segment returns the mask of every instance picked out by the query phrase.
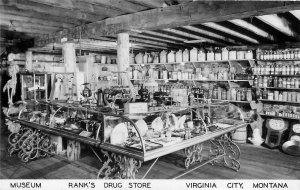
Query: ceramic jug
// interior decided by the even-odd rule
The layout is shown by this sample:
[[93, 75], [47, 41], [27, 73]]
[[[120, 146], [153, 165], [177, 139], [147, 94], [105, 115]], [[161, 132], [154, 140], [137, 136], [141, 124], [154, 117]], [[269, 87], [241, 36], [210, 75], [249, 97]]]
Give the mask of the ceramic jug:
[[153, 57], [152, 53], [148, 53], [147, 56], [148, 56], [147, 59], [147, 63], [153, 63], [154, 58]]
[[111, 64], [111, 57], [108, 56], [106, 62], [106, 64]]
[[240, 60], [245, 59], [245, 51], [237, 51], [237, 59]]
[[136, 64], [142, 64], [143, 62], [143, 54], [141, 52], [139, 53], [135, 56], [135, 60]]
[[132, 53], [130, 53], [129, 60], [129, 64], [134, 64], [135, 63], [134, 58], [134, 54]]
[[182, 54], [182, 50], [178, 50], [176, 53], [175, 57], [175, 61], [178, 63], [182, 62], [183, 61]]
[[198, 59], [198, 49], [194, 47], [194, 48], [190, 50], [190, 61], [192, 62], [196, 62]]
[[164, 50], [160, 52], [160, 63], [167, 63], [167, 52]]
[[252, 50], [249, 50], [246, 52], [245, 59], [253, 59], [253, 54]]
[[237, 59], [237, 55], [235, 54], [237, 54], [236, 50], [232, 50], [230, 51], [229, 52], [229, 60], [236, 60]]
[[183, 53], [183, 62], [189, 62], [189, 50], [187, 49], [185, 49]]
[[101, 64], [106, 64], [106, 56], [103, 56], [102, 54], [101, 59]]
[[222, 60], [228, 60], [229, 58], [229, 53], [227, 48], [222, 48]]
[[147, 62], [148, 60], [148, 53], [146, 51], [145, 54], [143, 56], [143, 63], [149, 63]]
[[159, 53], [157, 52], [152, 52], [151, 54], [153, 59], [153, 63], [159, 63]]
[[175, 53], [172, 49], [168, 54], [167, 57], [167, 61], [168, 63], [172, 63], [175, 62]]
[[204, 48], [200, 48], [202, 49], [199, 49], [198, 54], [198, 59], [197, 57], [198, 61], [206, 61], [206, 53]]
[[207, 55], [207, 60], [209, 61], [213, 61], [214, 59], [214, 54], [213, 50], [208, 50]]

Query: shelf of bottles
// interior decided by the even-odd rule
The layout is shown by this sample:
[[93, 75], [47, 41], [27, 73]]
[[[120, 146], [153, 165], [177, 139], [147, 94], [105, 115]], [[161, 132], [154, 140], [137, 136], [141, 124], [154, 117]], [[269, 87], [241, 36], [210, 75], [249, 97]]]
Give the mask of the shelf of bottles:
[[300, 49], [288, 49], [270, 50], [262, 50], [258, 49], [256, 54], [257, 60], [262, 61], [291, 61], [300, 60]]
[[[275, 102], [273, 102], [267, 103], [269, 102], [264, 103], [263, 107], [263, 111], [260, 115], [268, 117], [275, 117], [289, 119], [300, 119], [300, 111], [299, 113], [300, 107], [297, 105], [292, 105], [288, 104], [284, 105], [280, 104], [276, 104], [276, 100]], [[282, 101], [281, 102], [282, 104]]]

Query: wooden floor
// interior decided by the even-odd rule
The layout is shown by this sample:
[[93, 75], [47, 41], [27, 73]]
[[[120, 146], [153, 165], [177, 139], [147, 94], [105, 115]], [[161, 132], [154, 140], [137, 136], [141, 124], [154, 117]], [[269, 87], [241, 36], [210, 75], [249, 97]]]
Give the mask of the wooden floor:
[[[241, 151], [241, 156], [239, 160], [241, 164], [241, 169], [237, 172], [223, 167], [217, 166], [207, 165], [196, 170], [182, 177], [184, 179], [300, 179], [300, 158], [287, 155], [281, 152], [267, 149], [254, 147], [251, 145], [240, 145]], [[85, 153], [79, 161], [70, 162], [63, 158], [56, 156], [32, 161], [28, 163], [22, 163], [16, 155], [10, 157], [7, 153], [7, 136], [1, 134], [0, 143], [0, 178], [3, 179], [92, 179], [96, 178], [98, 170], [101, 165], [95, 156], [87, 148]], [[169, 179], [175, 177], [185, 170], [182, 166], [182, 159], [179, 154], [173, 154], [160, 158], [159, 160], [147, 176], [150, 179]], [[141, 178], [153, 162], [151, 161], [143, 164], [138, 173], [136, 178]]]

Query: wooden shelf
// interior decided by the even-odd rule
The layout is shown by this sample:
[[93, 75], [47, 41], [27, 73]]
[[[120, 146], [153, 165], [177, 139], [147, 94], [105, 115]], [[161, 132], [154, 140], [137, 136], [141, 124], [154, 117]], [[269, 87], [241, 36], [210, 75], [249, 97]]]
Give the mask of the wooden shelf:
[[300, 77], [300, 75], [282, 75], [268, 74], [253, 74], [256, 76], [272, 76], [276, 77], [274, 76], [279, 77]]
[[283, 103], [296, 104], [300, 104], [300, 102], [283, 101], [273, 100], [261, 99], [257, 99], [260, 101], [266, 102], [270, 102]]
[[300, 59], [279, 59], [265, 60], [261, 60], [257, 59], [257, 61], [267, 62], [272, 61], [300, 61]]
[[[236, 103], [243, 103], [248, 104], [252, 102], [250, 101], [240, 101], [230, 100], [226, 100], [212, 99], [207, 99], [205, 100], [219, 101], [225, 102]], [[204, 100], [204, 98], [194, 98], [197, 100]]]
[[276, 116], [272, 115], [264, 114], [258, 114], [264, 117], [269, 117], [280, 118], [285, 119], [296, 120], [300, 120], [300, 118], [297, 118], [287, 117], [275, 115]]
[[280, 90], [300, 90], [300, 88], [286, 88], [272, 87], [252, 87], [254, 88], [267, 89], [272, 89], [277, 90], [275, 89]]
[[151, 63], [135, 64], [130, 64], [130, 66], [138, 66], [155, 65], [175, 65], [185, 63], [183, 64], [198, 63], [216, 63], [223, 62], [221, 63], [227, 62], [231, 62], [248, 61], [255, 61], [255, 59], [237, 59], [235, 60], [221, 60], [205, 61], [194, 61], [182, 62], [178, 62], [162, 63]]
[[[173, 79], [155, 79], [153, 80], [162, 81], [166, 81], [164, 80], [173, 81], [190, 81], [205, 82], [245, 82], [252, 81], [252, 79], [248, 80], [208, 80], [192, 79], [187, 79], [183, 80]], [[129, 79], [131, 80], [142, 81], [147, 79]]]

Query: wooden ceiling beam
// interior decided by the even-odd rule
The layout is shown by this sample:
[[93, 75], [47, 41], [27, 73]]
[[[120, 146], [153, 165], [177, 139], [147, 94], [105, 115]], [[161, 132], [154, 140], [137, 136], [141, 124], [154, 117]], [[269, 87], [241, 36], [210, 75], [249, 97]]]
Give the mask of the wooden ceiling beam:
[[170, 35], [165, 34], [160, 31], [142, 31], [144, 32], [140, 34], [147, 34], [156, 36], [166, 38], [164, 39], [169, 39], [183, 42], [184, 41], [188, 40], [188, 38], [177, 37]]
[[72, 24], [65, 23], [61, 22], [57, 22], [49, 20], [40, 19], [28, 17], [20, 16], [11, 15], [7, 14], [4, 14], [0, 12], [0, 16], [1, 20], [6, 21], [17, 22], [26, 23], [34, 25], [42, 25], [56, 27], [59, 29], [70, 28], [75, 26]]
[[69, 24], [80, 25], [84, 23], [83, 21], [77, 20], [73, 18], [67, 17], [60, 17], [57, 15], [51, 15], [44, 13], [40, 13], [33, 10], [21, 10], [14, 6], [1, 6], [0, 4], [0, 11], [2, 14], [6, 14], [8, 15], [25, 17], [34, 18], [44, 20], [50, 20], [56, 22], [61, 22]]
[[5, 6], [12, 6], [17, 8], [21, 10], [34, 11], [45, 14], [45, 13], [54, 16], [66, 17], [76, 19], [83, 20], [87, 22], [91, 22], [101, 20], [106, 17], [104, 15], [94, 14], [84, 13], [77, 9], [68, 9], [60, 7], [55, 7], [45, 4], [33, 2], [25, 0], [8, 0], [10, 1], [4, 0], [0, 0], [0, 5]]
[[195, 35], [191, 33], [184, 32], [179, 30], [173, 29], [165, 29], [163, 30], [174, 34], [181, 35], [186, 37], [191, 38], [195, 40], [201, 40], [198, 42], [209, 42], [213, 44], [224, 46], [228, 45], [221, 42], [210, 39], [204, 37], [198, 36], [200, 35]]
[[[300, 9], [300, 2], [263, 2], [259, 1], [251, 2], [240, 1], [230, 2], [200, 2], [196, 1], [194, 2], [186, 3], [167, 7], [154, 9], [116, 17], [112, 18], [108, 18], [102, 21], [91, 23], [84, 26], [80, 26], [80, 29], [71, 29], [74, 31], [67, 30], [50, 35], [50, 36], [35, 40], [37, 46], [43, 46], [50, 41], [58, 41], [69, 34], [66, 33], [70, 32], [73, 33], [77, 31], [82, 31], [83, 37], [88, 38], [95, 36], [114, 36], [118, 33], [134, 30], [151, 30], [167, 28], [171, 28], [188, 25], [210, 22], [216, 22], [241, 18], [245, 18], [262, 15], [271, 14], [293, 10]], [[82, 15], [77, 15], [77, 17], [82, 17]]]
[[208, 30], [204, 30], [193, 26], [184, 26], [180, 28], [183, 28], [189, 31], [194, 31], [192, 32], [198, 33], [203, 36], [203, 35], [213, 39], [217, 39], [222, 40], [223, 44], [225, 42], [229, 42], [231, 44], [241, 44], [240, 42], [236, 41], [233, 39], [227, 38], [223, 36], [217, 34], [209, 31]]

